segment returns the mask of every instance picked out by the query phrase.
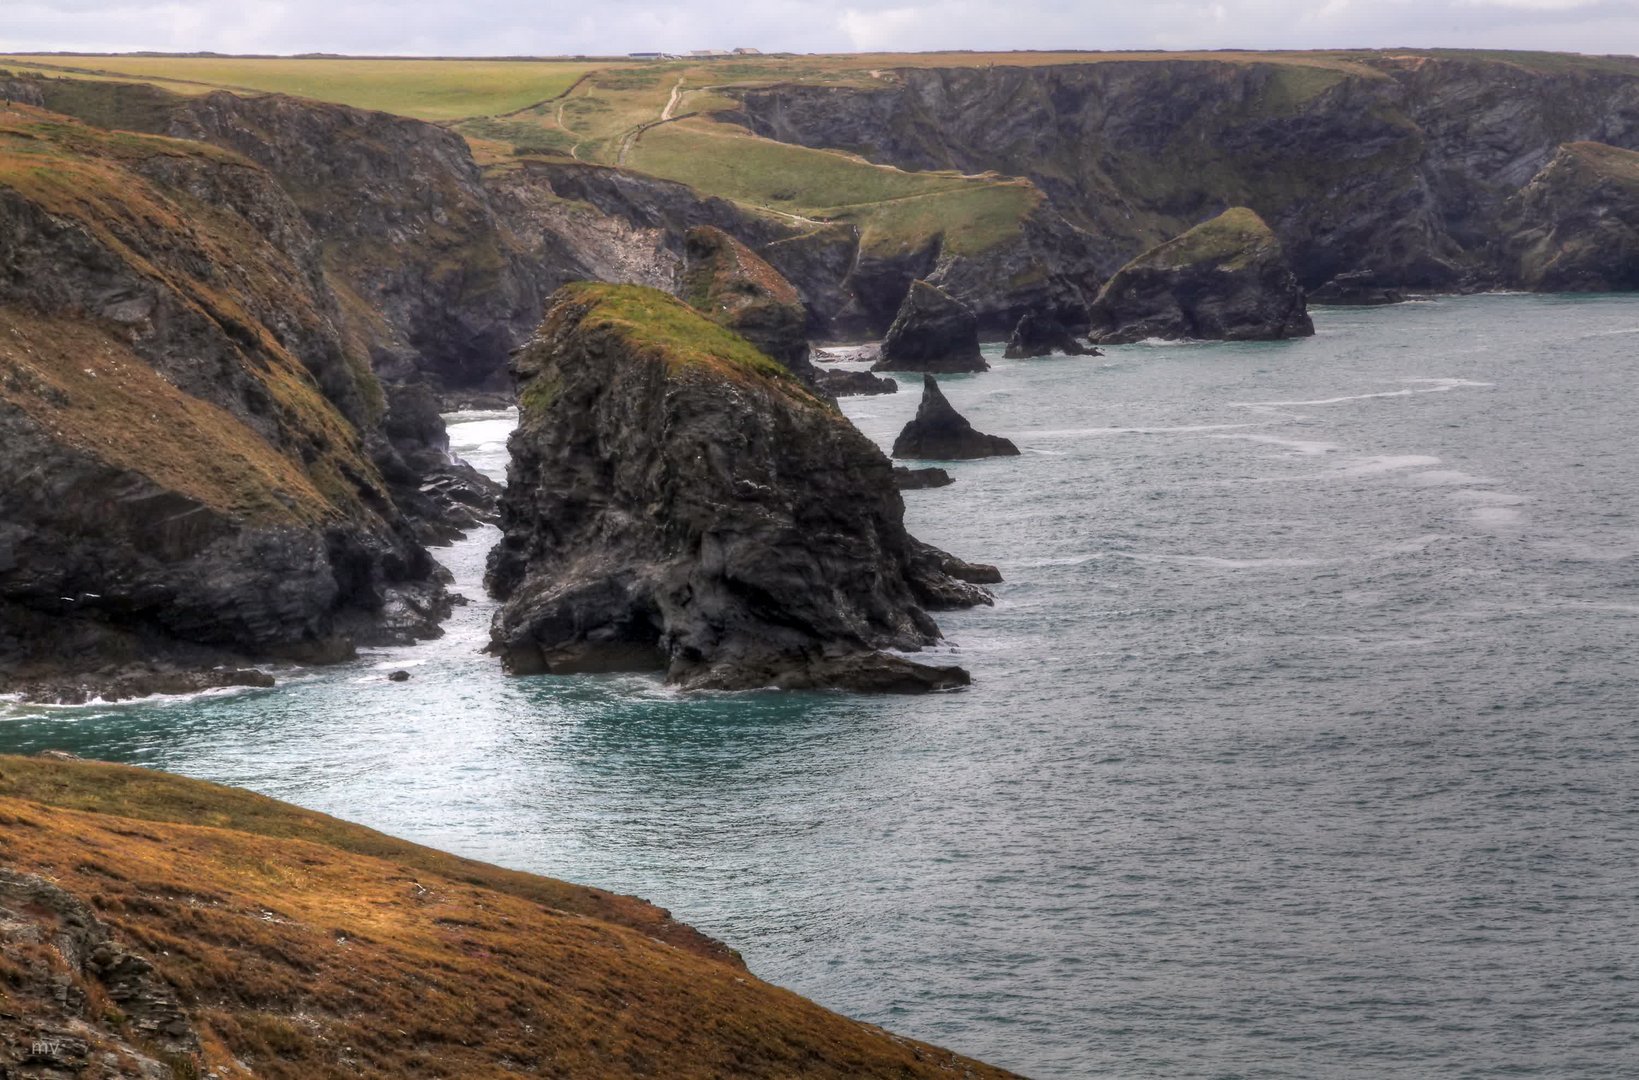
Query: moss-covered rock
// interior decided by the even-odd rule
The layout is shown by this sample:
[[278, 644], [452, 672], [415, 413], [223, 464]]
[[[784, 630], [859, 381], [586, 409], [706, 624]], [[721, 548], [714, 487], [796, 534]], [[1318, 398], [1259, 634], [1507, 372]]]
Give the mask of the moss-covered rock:
[[[883, 650], [918, 650], [940, 638], [927, 609], [989, 602], [970, 579], [991, 576], [921, 544], [907, 533], [889, 461], [832, 406], [752, 345], [667, 294], [634, 286], [576, 285], [560, 290], [536, 339], [515, 359], [522, 409], [503, 506], [503, 540], [491, 555], [488, 586], [503, 603], [493, 624], [493, 646], [512, 673], [655, 670], [687, 688], [824, 687], [880, 691], [920, 691], [964, 685], [969, 677], [959, 668], [918, 663]], [[553, 389], [537, 398], [533, 388], [544, 383]]]
[[1313, 334], [1313, 324], [1307, 314], [1304, 293], [1285, 260], [1280, 241], [1256, 213], [1243, 207], [1233, 208], [1148, 251], [1119, 270], [1104, 287], [1090, 310], [1091, 336], [1098, 343], [1128, 343], [1147, 339], [1272, 340]]
[[808, 317], [795, 287], [774, 268], [727, 232], [712, 226], [697, 226], [687, 233], [682, 298], [694, 308], [745, 339], [790, 370], [812, 389], [818, 389], [818, 373], [810, 361], [807, 335]]

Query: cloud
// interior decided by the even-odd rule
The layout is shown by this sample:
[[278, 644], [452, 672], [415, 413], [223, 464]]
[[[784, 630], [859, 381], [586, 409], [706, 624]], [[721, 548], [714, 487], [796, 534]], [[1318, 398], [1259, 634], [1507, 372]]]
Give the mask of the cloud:
[[284, 53], [307, 51], [436, 55], [605, 54], [745, 45], [773, 51], [1092, 49], [1329, 48], [1412, 46], [1555, 49], [1601, 53], [1639, 52], [1639, 19], [1632, 0], [1025, 0], [847, 0], [841, 11], [824, 0], [762, 0], [750, 6], [728, 0], [610, 0], [572, 5], [523, 0], [410, 0], [352, 3], [320, 0], [1, 0], [0, 51], [47, 50], [121, 51], [138, 49]]

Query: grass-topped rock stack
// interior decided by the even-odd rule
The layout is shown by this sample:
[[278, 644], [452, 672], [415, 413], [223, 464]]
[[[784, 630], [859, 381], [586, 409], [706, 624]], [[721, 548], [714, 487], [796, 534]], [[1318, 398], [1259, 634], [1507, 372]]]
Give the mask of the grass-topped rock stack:
[[1090, 312], [1091, 336], [1098, 343], [1130, 343], [1148, 339], [1273, 340], [1314, 334], [1303, 292], [1286, 261], [1278, 238], [1254, 211], [1235, 207], [1148, 251], [1121, 268], [1102, 289]]
[[960, 667], [915, 662], [882, 650], [916, 650], [940, 640], [930, 609], [987, 603], [989, 595], [966, 579], [995, 577], [989, 568], [969, 567], [909, 536], [888, 459], [829, 403], [815, 396], [783, 366], [674, 298], [643, 287], [583, 284], [560, 289], [536, 338], [515, 360], [521, 414], [502, 511], [503, 540], [491, 555], [488, 586], [503, 603], [493, 625], [493, 647], [514, 674], [653, 669], [685, 688], [745, 689], [766, 686], [912, 692], [956, 687], [969, 681]]
[[913, 282], [882, 344], [881, 357], [871, 370], [955, 373], [985, 371], [989, 366], [980, 353], [977, 319], [969, 307], [937, 286], [923, 280]]
[[16, 1077], [402, 1080], [406, 1077], [766, 1077], [1002, 1080], [1012, 1074], [829, 1012], [748, 972], [736, 953], [639, 899], [466, 860], [254, 794], [145, 769], [75, 760], [0, 757], [0, 1074]]

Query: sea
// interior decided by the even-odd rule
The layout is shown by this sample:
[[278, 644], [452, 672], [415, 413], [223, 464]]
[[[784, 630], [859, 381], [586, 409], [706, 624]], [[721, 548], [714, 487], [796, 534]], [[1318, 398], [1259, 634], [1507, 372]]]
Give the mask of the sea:
[[[1010, 361], [988, 346], [989, 372], [940, 380], [949, 400], [982, 431], [1013, 438], [1022, 456], [947, 464], [953, 486], [905, 493], [908, 525], [923, 540], [1003, 571], [994, 606], [937, 615], [947, 640], [937, 654], [972, 671], [971, 689], [921, 698], [807, 693], [682, 694], [635, 675], [509, 678], [482, 651], [493, 606], [480, 585], [492, 528], [439, 551], [465, 597], [442, 638], [329, 668], [282, 670], [276, 689], [81, 707], [0, 706], [0, 751], [60, 749], [241, 786], [464, 855], [645, 897], [740, 950], [753, 972], [846, 1014], [1040, 1078], [1639, 1077], [1639, 298], [1487, 295], [1368, 309], [1317, 308], [1314, 338], [1276, 343], [1142, 343], [1095, 357]], [[456, 452], [501, 477], [511, 413], [450, 416]], [[844, 399], [847, 416], [885, 448], [918, 405], [914, 376], [893, 396]]]

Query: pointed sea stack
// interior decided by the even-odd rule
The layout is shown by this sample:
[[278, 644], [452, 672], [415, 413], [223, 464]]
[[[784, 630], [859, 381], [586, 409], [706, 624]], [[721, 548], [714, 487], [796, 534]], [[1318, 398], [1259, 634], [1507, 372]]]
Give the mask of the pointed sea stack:
[[911, 371], [941, 373], [962, 373], [988, 370], [989, 366], [980, 353], [977, 318], [969, 307], [937, 287], [923, 280], [913, 282], [882, 344], [881, 356], [872, 371]]
[[1124, 344], [1150, 339], [1273, 340], [1314, 334], [1303, 292], [1285, 258], [1279, 239], [1253, 210], [1238, 206], [1139, 256], [1118, 271], [1106, 284], [1090, 309], [1091, 339], [1100, 344]]
[[807, 314], [796, 288], [774, 268], [731, 235], [716, 227], [703, 225], [690, 229], [685, 238], [685, 265], [682, 294], [685, 301], [717, 323], [739, 335], [796, 374], [811, 389], [819, 389], [818, 372], [810, 361], [810, 349], [806, 337]]
[[1095, 347], [1083, 345], [1057, 317], [1032, 311], [1021, 316], [1004, 351], [1004, 357], [1008, 359], [1022, 359], [1048, 356], [1056, 351], [1068, 356], [1101, 356], [1102, 352]]
[[925, 375], [922, 398], [916, 415], [903, 429], [893, 445], [892, 455], [897, 458], [936, 460], [958, 460], [1000, 456], [1017, 456], [1020, 452], [1010, 439], [979, 433], [949, 404], [932, 375]]
[[502, 507], [503, 541], [493, 550], [486, 584], [503, 603], [492, 625], [492, 647], [513, 674], [655, 669], [689, 689], [812, 688], [915, 692], [965, 686], [969, 675], [958, 667], [918, 663], [885, 650], [915, 651], [941, 638], [928, 610], [991, 602], [975, 581], [996, 580], [995, 569], [965, 564], [910, 537], [888, 459], [835, 409], [758, 350], [665, 293], [633, 286], [582, 284], [560, 289], [538, 334], [514, 359], [521, 410]]

